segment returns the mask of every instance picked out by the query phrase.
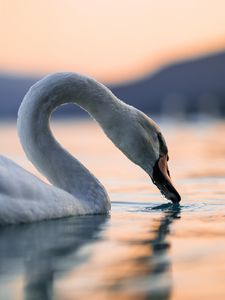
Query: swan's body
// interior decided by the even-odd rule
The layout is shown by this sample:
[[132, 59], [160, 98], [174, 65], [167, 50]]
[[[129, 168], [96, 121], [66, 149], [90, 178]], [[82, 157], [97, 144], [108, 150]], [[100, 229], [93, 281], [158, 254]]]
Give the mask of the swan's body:
[[106, 213], [110, 206], [107, 198], [105, 204], [104, 202], [98, 207], [95, 201], [91, 202], [80, 201], [75, 197], [69, 193], [57, 187], [47, 184], [28, 172], [12, 161], [4, 156], [0, 156], [0, 187], [1, 191], [0, 202], [1, 209], [0, 210], [0, 224], [30, 222], [46, 219], [50, 219], [73, 215], [78, 215], [98, 213]]
[[[121, 151], [131, 160], [143, 168], [151, 177], [154, 183], [174, 202], [179, 202], [179, 195], [174, 188], [168, 185], [168, 175], [162, 176], [161, 172], [167, 172], [166, 158], [167, 154], [167, 147], [158, 127], [155, 123], [140, 111], [124, 103], [117, 98], [104, 86], [93, 79], [73, 73], [55, 73], [44, 78], [32, 86], [24, 98], [18, 113], [18, 133], [24, 150], [28, 158], [47, 178], [53, 185], [46, 184], [5, 157], [0, 157], [0, 223], [11, 223], [28, 222], [72, 215], [108, 213], [110, 206], [110, 202], [107, 193], [101, 184], [82, 164], [59, 145], [52, 135], [49, 125], [50, 114], [59, 106], [66, 103], [76, 103], [88, 112], [100, 125], [106, 134]], [[167, 180], [167, 186], [163, 183]]]

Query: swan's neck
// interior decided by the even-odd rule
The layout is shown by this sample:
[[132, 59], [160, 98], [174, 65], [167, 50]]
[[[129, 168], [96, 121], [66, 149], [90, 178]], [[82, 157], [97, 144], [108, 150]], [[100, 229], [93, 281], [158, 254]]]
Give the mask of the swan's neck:
[[59, 106], [66, 103], [76, 103], [84, 109], [88, 111], [90, 115], [99, 122], [103, 129], [107, 131], [107, 127], [110, 127], [110, 120], [117, 109], [117, 106], [121, 104], [119, 100], [104, 86], [92, 79], [72, 73], [60, 73], [47, 76], [36, 84], [29, 90], [24, 99], [19, 110], [18, 119], [18, 131], [23, 148], [30, 161], [47, 177], [50, 182], [76, 196], [85, 200], [93, 200], [102, 193], [102, 197], [107, 197], [105, 190], [96, 178], [76, 159], [65, 150], [59, 144], [54, 138], [50, 129], [49, 122], [51, 113]]

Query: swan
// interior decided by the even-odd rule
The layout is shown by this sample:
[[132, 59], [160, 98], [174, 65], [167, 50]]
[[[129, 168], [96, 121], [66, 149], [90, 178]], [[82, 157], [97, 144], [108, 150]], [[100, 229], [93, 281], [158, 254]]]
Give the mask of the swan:
[[48, 180], [52, 185], [45, 183], [6, 157], [0, 155], [0, 224], [11, 224], [31, 222], [74, 215], [97, 214], [107, 214], [110, 209], [110, 201], [106, 190], [94, 175], [56, 141], [51, 131], [49, 122], [51, 114], [58, 106], [68, 103], [75, 103], [88, 112], [99, 124], [105, 133], [111, 140], [129, 159], [147, 172], [154, 183], [165, 197], [173, 202], [179, 202], [181, 198], [171, 181], [167, 165], [168, 155], [168, 150], [162, 134], [157, 124], [142, 112], [118, 99], [110, 90], [93, 78], [70, 72], [49, 74], [33, 85], [26, 94], [21, 104], [18, 112], [17, 127], [20, 141], [27, 157], [33, 164]]

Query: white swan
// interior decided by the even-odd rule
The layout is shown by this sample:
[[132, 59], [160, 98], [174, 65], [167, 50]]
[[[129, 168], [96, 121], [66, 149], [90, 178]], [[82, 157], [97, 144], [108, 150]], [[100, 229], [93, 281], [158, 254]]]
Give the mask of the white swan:
[[150, 176], [152, 180], [166, 197], [174, 202], [180, 202], [180, 196], [171, 183], [167, 166], [168, 154], [166, 144], [158, 126], [142, 112], [124, 103], [114, 96], [111, 91], [103, 85], [91, 78], [74, 73], [55, 73], [47, 76], [32, 86], [25, 96], [19, 109], [17, 126], [21, 143], [28, 158], [47, 178], [53, 185], [45, 183], [4, 156], [0, 156], [0, 224], [28, 222], [73, 215], [94, 214], [107, 213], [110, 209], [110, 202], [106, 191], [102, 185], [82, 164], [59, 145], [52, 135], [49, 125], [50, 114], [59, 106], [66, 103], [76, 103], [89, 113], [100, 125], [106, 134], [119, 149], [132, 161], [144, 169]]

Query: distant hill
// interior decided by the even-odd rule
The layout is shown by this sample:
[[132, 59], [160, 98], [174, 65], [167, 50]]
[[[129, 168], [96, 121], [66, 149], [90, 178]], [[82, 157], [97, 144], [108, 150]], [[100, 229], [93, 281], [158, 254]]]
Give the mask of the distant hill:
[[[37, 81], [42, 77], [30, 77], [22, 76], [8, 75], [0, 74], [0, 118], [6, 119], [10, 118], [11, 119], [17, 119], [17, 112], [21, 102], [24, 96], [30, 87]], [[71, 104], [66, 106], [61, 107], [59, 112], [55, 116], [61, 116], [78, 114], [82, 115], [87, 114], [78, 107]]]
[[31, 78], [12, 76], [8, 75], [0, 74], [0, 117], [9, 117], [16, 118], [18, 108], [20, 103], [29, 87], [36, 81], [36, 78]]
[[169, 65], [150, 75], [134, 82], [128, 83], [118, 86], [112, 86], [112, 91], [122, 99], [126, 99], [131, 104], [146, 112], [159, 113], [167, 112], [171, 113], [175, 112], [192, 113], [196, 113], [221, 114], [225, 115], [225, 52], [185, 61], [179, 62], [173, 65]]
[[[126, 83], [119, 85], [113, 85], [109, 87], [119, 98], [132, 105], [148, 113], [159, 114], [165, 114], [173, 116], [182, 115], [188, 115], [194, 113], [204, 113], [218, 115], [225, 115], [225, 52], [221, 52], [216, 54], [176, 63], [165, 67], [150, 75], [136, 81]], [[22, 99], [29, 87], [40, 78], [19, 77], [0, 74], [0, 117], [7, 117], [16, 118], [17, 110]], [[71, 106], [67, 108], [60, 109], [60, 115], [67, 115], [76, 113], [82, 114], [81, 109], [75, 106]]]

